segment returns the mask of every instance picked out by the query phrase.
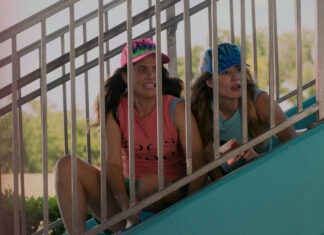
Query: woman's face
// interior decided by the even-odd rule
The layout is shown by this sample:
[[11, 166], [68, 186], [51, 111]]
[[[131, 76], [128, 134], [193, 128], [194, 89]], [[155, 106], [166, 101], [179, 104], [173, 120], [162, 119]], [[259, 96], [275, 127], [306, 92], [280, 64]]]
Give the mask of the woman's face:
[[[219, 80], [219, 92], [220, 98], [235, 99], [239, 99], [241, 96], [241, 67], [242, 66], [238, 65], [237, 66], [233, 66], [231, 67], [219, 74], [218, 78]], [[207, 81], [207, 86], [211, 87], [212, 89], [212, 81]]]
[[155, 53], [151, 55], [146, 57], [134, 64], [133, 70], [134, 88], [134, 96], [138, 97], [147, 98], [151, 98], [156, 96], [156, 60]]

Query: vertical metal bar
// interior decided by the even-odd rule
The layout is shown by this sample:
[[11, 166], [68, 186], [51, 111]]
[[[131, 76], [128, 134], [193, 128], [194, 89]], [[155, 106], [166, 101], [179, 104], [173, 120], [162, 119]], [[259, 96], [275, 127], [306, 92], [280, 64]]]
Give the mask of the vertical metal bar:
[[212, 34], [212, 57], [213, 65], [212, 63], [213, 77], [213, 123], [214, 153], [214, 158], [216, 159], [219, 154], [220, 139], [219, 128], [219, 89], [218, 68], [218, 45], [217, 38], [218, 34], [217, 7], [217, 0], [213, 0], [211, 3], [211, 14], [212, 18], [211, 22]]
[[134, 142], [134, 91], [133, 89], [134, 85], [132, 77], [133, 75], [133, 68], [132, 59], [133, 55], [132, 42], [132, 0], [127, 0], [127, 44], [128, 56], [127, 67], [128, 101], [128, 122], [129, 140], [128, 138], [129, 144], [129, 165], [130, 187], [130, 206], [135, 205], [135, 158], [134, 151], [135, 147]]
[[[176, 61], [177, 55], [177, 47], [176, 42], [177, 40], [176, 35], [177, 25], [176, 23], [168, 27], [167, 32], [167, 52], [169, 57], [173, 59], [169, 62], [168, 67], [169, 72], [172, 77], [177, 76], [177, 59]], [[174, 5], [166, 9], [167, 20], [172, 19], [175, 15], [175, 7]]]
[[274, 89], [275, 97], [274, 95], [275, 100], [278, 100], [280, 96], [280, 84], [279, 71], [279, 67], [278, 56], [279, 58], [278, 50], [278, 46], [277, 27], [277, 17], [276, 4], [276, 0], [273, 0], [272, 5], [273, 3], [272, 11], [273, 9], [273, 50], [274, 54], [273, 58], [274, 62], [274, 75], [273, 79], [274, 85]]
[[302, 101], [303, 103], [303, 91], [302, 84], [303, 86], [302, 79], [302, 42], [301, 21], [301, 4], [300, 0], [295, 0], [295, 19], [296, 47], [296, 64], [297, 84], [297, 104], [298, 112], [301, 112], [303, 108]]
[[[104, 12], [105, 22], [104, 26], [105, 30], [106, 33], [109, 29], [109, 23], [108, 14], [108, 10]], [[110, 60], [109, 58], [106, 62], [106, 72], [108, 75], [109, 77], [110, 73]], [[109, 46], [109, 40], [107, 40], [107, 42], [105, 44], [106, 49], [106, 53], [108, 52], [110, 47]]]
[[245, 16], [245, 0], [241, 0], [241, 67], [242, 87], [242, 97], [241, 101], [242, 101], [241, 107], [242, 105], [241, 111], [242, 109], [242, 138], [244, 144], [248, 141], [248, 128], [247, 107], [247, 86], [246, 65], [246, 34], [245, 21], [246, 23]]
[[[153, 27], [153, 22], [152, 18], [154, 17], [150, 17], [149, 20], [149, 29], [152, 29]], [[152, 7], [152, 0], [148, 0], [148, 7]]]
[[19, 180], [18, 176], [19, 172], [19, 147], [18, 124], [18, 101], [17, 97], [18, 85], [18, 69], [17, 71], [18, 66], [17, 45], [17, 41], [16, 36], [12, 36], [12, 53], [11, 57], [12, 65], [12, 121], [13, 125], [12, 142], [13, 140], [12, 149], [13, 164], [14, 186], [14, 201], [13, 205], [14, 215], [14, 234], [16, 235], [20, 234], [19, 219]]
[[[25, 196], [25, 190], [24, 169], [24, 165], [25, 161], [24, 156], [23, 132], [22, 113], [22, 106], [18, 106], [18, 115], [19, 113], [18, 120], [19, 146], [20, 166], [21, 194], [21, 206], [20, 204], [21, 212], [21, 234], [26, 234], [26, 217]], [[20, 69], [21, 67], [20, 60], [18, 60], [17, 73], [19, 78], [21, 75]], [[18, 90], [18, 99], [22, 98], [21, 97], [21, 90]]]
[[157, 43], [156, 52], [156, 64], [157, 68], [156, 70], [157, 92], [156, 94], [157, 98], [157, 137], [158, 143], [157, 141], [158, 147], [158, 186], [161, 191], [164, 187], [164, 161], [163, 155], [164, 157], [163, 144], [163, 124], [162, 111], [163, 107], [162, 100], [162, 77], [161, 50], [161, 26], [160, 5], [160, 1], [156, 0], [155, 5], [155, 17], [156, 27], [155, 31], [156, 37], [156, 45]]
[[191, 88], [190, 90], [191, 82], [192, 71], [191, 54], [191, 42], [190, 19], [190, 13], [189, 15], [190, 4], [189, 0], [184, 0], [184, 18], [183, 16], [184, 22], [184, 37], [186, 38], [185, 43], [185, 95], [186, 105], [185, 110], [186, 118], [185, 123], [186, 121], [186, 148], [187, 174], [191, 174], [192, 172], [192, 152], [191, 145], [192, 147], [191, 128], [191, 92], [190, 94]]
[[[85, 105], [86, 125], [86, 146], [87, 162], [91, 163], [92, 161], [91, 150], [90, 131], [90, 124], [89, 105], [89, 96], [88, 71], [85, 71], [84, 75], [85, 89]], [[86, 24], [85, 22], [82, 26], [83, 32], [83, 43], [85, 44], [87, 41], [87, 29]], [[84, 63], [85, 65], [88, 61], [87, 53], [84, 53], [83, 58], [84, 56]]]
[[22, 111], [20, 106], [19, 108], [19, 120], [18, 118], [19, 126], [19, 148], [20, 154], [20, 171], [21, 191], [21, 198], [20, 202], [21, 214], [21, 232], [22, 234], [26, 234], [26, 218], [25, 195], [25, 189], [24, 170], [24, 161], [23, 142], [23, 138], [22, 133], [23, 135], [22, 118]]
[[274, 78], [275, 80], [274, 71], [274, 56], [273, 52], [274, 46], [274, 28], [273, 24], [274, 20], [274, 6], [273, 1], [275, 0], [268, 0], [268, 5], [269, 25], [269, 87], [270, 105], [269, 109], [270, 117], [270, 128], [272, 128], [275, 126], [274, 111], [274, 99], [275, 95], [274, 90]]
[[255, 8], [255, 0], [251, 0], [251, 5], [252, 23], [252, 41], [253, 59], [254, 77], [255, 82], [258, 86], [258, 65], [257, 48], [256, 30], [256, 25]]
[[[212, 24], [213, 20], [212, 17], [213, 11], [213, 7], [212, 5], [208, 5], [208, 25], [209, 31], [208, 29], [209, 35], [208, 33], [209, 38], [207, 39], [209, 39], [208, 44], [209, 47], [212, 47], [213, 43], [213, 37], [212, 33], [214, 29], [213, 28], [213, 22]], [[216, 44], [217, 46], [217, 43]]]
[[[68, 130], [67, 111], [67, 102], [66, 87], [66, 83], [63, 83], [62, 87], [62, 91], [63, 99], [62, 97], [63, 107], [63, 115], [64, 141], [64, 155], [68, 155], [69, 151], [68, 146]], [[64, 35], [63, 35], [60, 37], [61, 41], [61, 55], [64, 55], [65, 51], [65, 46]], [[66, 73], [65, 65], [62, 65], [62, 75], [65, 75]]]
[[235, 43], [235, 35], [234, 20], [234, 15], [233, 4], [233, 0], [230, 0], [229, 3], [230, 23], [230, 34], [231, 38], [230, 39], [232, 43]]
[[322, 0], [315, 0], [315, 15], [316, 29], [315, 27], [316, 35], [316, 47], [315, 52], [316, 74], [316, 92], [317, 96], [316, 96], [319, 107], [318, 117], [321, 121], [324, 117], [324, 42], [324, 1]]
[[42, 134], [42, 146], [43, 168], [43, 218], [44, 234], [48, 234], [49, 217], [48, 208], [48, 150], [47, 146], [48, 142], [47, 123], [47, 76], [46, 53], [46, 21], [42, 19], [41, 24], [41, 82], [40, 80], [41, 86], [41, 112]]
[[98, 27], [99, 33], [98, 39], [99, 53], [99, 60], [98, 62], [99, 66], [100, 88], [100, 100], [103, 102], [100, 102], [100, 135], [101, 133], [100, 140], [100, 145], [101, 167], [101, 219], [104, 221], [107, 217], [107, 186], [106, 188], [107, 182], [107, 169], [106, 146], [106, 137], [105, 132], [106, 134], [105, 122], [106, 118], [105, 117], [105, 101], [104, 103], [105, 98], [104, 75], [104, 40], [103, 29], [104, 31], [103, 24], [103, 0], [98, 0], [98, 17], [99, 29]]
[[62, 100], [63, 104], [63, 119], [64, 137], [64, 155], [68, 155], [69, 153], [68, 133], [68, 128], [67, 105], [66, 83], [65, 82], [62, 86], [62, 92], [63, 96]]
[[77, 165], [76, 142], [76, 105], [75, 72], [75, 34], [74, 11], [74, 5], [71, 5], [69, 9], [70, 16], [69, 21], [70, 45], [70, 73], [71, 95], [71, 137], [72, 135], [71, 142], [71, 157], [72, 165], [71, 163], [72, 193], [72, 234], [78, 234], [78, 199], [77, 176]]

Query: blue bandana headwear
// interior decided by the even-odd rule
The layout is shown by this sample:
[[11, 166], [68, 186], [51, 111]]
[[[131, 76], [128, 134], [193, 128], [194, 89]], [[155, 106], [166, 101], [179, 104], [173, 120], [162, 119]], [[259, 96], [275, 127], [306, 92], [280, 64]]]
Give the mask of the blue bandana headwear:
[[[240, 65], [241, 63], [241, 56], [240, 49], [237, 45], [228, 43], [223, 43], [218, 45], [218, 73], [222, 73], [223, 72], [227, 69], [233, 66]], [[203, 73], [207, 72], [212, 73], [212, 48], [210, 48], [206, 50], [206, 51], [203, 58], [202, 64], [200, 69], [202, 74]]]

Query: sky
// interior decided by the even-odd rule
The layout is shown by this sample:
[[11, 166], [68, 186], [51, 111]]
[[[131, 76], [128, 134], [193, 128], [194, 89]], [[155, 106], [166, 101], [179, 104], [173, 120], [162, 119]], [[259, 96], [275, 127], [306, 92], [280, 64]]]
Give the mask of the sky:
[[[58, 2], [58, 0], [0, 0], [0, 32], [9, 27], [21, 21], [54, 3]], [[294, 10], [294, 0], [281, 0], [277, 2], [278, 15], [279, 19], [278, 21], [280, 30], [286, 31], [292, 28], [293, 20], [287, 17], [287, 12]], [[301, 0], [303, 11], [303, 20], [305, 25], [312, 26], [314, 21], [312, 18], [314, 15], [314, 0]], [[267, 0], [255, 0], [258, 23], [262, 24], [266, 24], [266, 17], [264, 17], [264, 7], [267, 3]], [[87, 3], [83, 6], [90, 7], [95, 0], [80, 0]], [[201, 2], [198, 0], [191, 0], [191, 4], [195, 4]], [[234, 0], [234, 5], [238, 7], [239, 0]], [[199, 22], [191, 22], [195, 24], [194, 27], [199, 26]], [[221, 4], [227, 2], [227, 0], [221, 0]], [[245, 0], [246, 4], [250, 4], [250, 0]], [[139, 0], [144, 2], [146, 0]]]
[[[57, 0], [0, 0], [0, 32], [14, 25], [35, 14], [41, 10], [59, 1]], [[191, 41], [192, 45], [200, 45], [207, 48], [208, 36], [207, 10], [191, 18]], [[278, 28], [278, 32], [294, 31], [294, 18], [293, 16], [295, 0], [281, 0], [277, 2]], [[302, 12], [302, 26], [305, 28], [314, 28], [314, 0], [301, 0]], [[255, 0], [256, 8], [256, 21], [257, 27], [266, 27], [268, 19], [267, 4], [268, 0]], [[93, 0], [82, 0], [76, 5], [75, 12], [76, 18], [89, 12], [96, 9], [97, 1]], [[17, 38], [18, 44], [21, 48], [40, 38], [40, 34], [32, 29], [29, 32]], [[67, 24], [66, 20], [67, 12], [61, 13], [66, 17], [53, 17], [47, 21], [48, 34], [56, 30], [63, 24]], [[110, 13], [109, 19], [110, 25], [116, 25], [125, 19], [126, 12], [124, 7]], [[235, 34], [240, 35], [240, 0], [234, 0], [234, 12]], [[180, 56], [184, 54], [184, 36], [183, 25], [181, 22], [178, 26], [177, 35], [178, 41], [182, 42], [177, 44], [178, 48], [177, 51]], [[218, 17], [218, 22], [219, 28], [229, 30], [228, 11], [220, 11]], [[0, 68], [0, 87], [10, 82], [11, 72], [8, 68]], [[36, 65], [27, 57], [21, 60], [26, 66], [21, 70], [22, 74], [32, 71]], [[246, 29], [248, 34], [251, 29], [250, 7], [251, 0], [245, 0], [246, 4], [246, 20], [247, 24]], [[10, 44], [3, 42], [0, 46], [0, 59], [10, 54]], [[229, 0], [219, 0], [218, 9], [227, 9]], [[49, 100], [56, 102], [58, 96], [56, 92], [49, 92]], [[133, 10], [134, 14], [141, 11], [141, 4], [133, 4]], [[90, 88], [90, 95], [92, 98], [98, 93], [98, 87]], [[52, 53], [48, 53], [49, 61], [58, 55], [54, 49]], [[183, 7], [183, 2], [177, 4], [176, 9], [176, 13], [180, 11]], [[48, 45], [48, 50], [58, 47], [54, 42]], [[113, 66], [118, 67], [118, 58], [114, 58], [112, 61]], [[191, 6], [201, 2], [201, 0], [191, 0]], [[117, 43], [124, 42], [126, 39], [117, 39], [111, 43]], [[96, 32], [91, 32], [91, 27], [88, 33], [96, 36]], [[80, 83], [77, 89], [80, 90], [84, 89]], [[148, 2], [145, 0], [136, 0], [136, 2]], [[92, 30], [97, 27], [96, 21]], [[140, 31], [140, 27], [133, 32]], [[166, 49], [162, 46], [162, 52]], [[103, 3], [111, 2], [107, 0]], [[97, 76], [97, 74], [92, 74], [92, 76]], [[78, 36], [75, 40], [78, 41]]]

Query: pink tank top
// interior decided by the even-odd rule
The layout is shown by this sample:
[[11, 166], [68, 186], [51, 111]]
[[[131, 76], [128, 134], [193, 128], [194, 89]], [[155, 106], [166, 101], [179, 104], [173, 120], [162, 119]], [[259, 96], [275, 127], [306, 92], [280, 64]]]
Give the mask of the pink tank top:
[[[143, 176], [151, 174], [157, 175], [158, 164], [157, 147], [157, 111], [155, 107], [154, 110], [147, 116], [143, 117], [139, 117], [138, 113], [134, 109], [134, 134], [135, 138], [134, 142], [135, 146], [135, 176], [136, 180], [140, 180]], [[172, 108], [179, 99], [170, 95], [163, 95], [163, 133], [164, 169], [164, 176], [171, 181], [176, 180], [186, 175], [186, 163], [184, 154], [181, 148], [177, 130], [173, 122]], [[128, 101], [126, 96], [120, 102], [118, 108], [118, 115], [121, 131], [123, 170], [123, 174], [125, 178], [129, 178], [129, 162], [128, 139]]]

